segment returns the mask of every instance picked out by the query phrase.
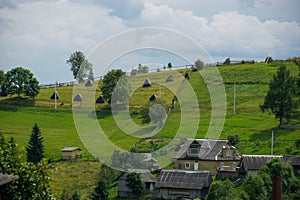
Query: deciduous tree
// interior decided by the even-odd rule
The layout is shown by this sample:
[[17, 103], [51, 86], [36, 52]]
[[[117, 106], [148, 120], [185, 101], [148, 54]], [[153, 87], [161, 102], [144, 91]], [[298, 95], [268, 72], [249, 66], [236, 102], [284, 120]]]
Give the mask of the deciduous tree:
[[30, 163], [26, 163], [22, 162], [23, 159], [20, 150], [18, 149], [14, 139], [12, 137], [9, 141], [0, 134], [0, 172], [4, 174], [8, 174], [15, 175], [19, 177], [16, 181], [4, 186], [7, 193], [5, 194], [1, 194], [0, 199], [28, 199], [37, 200], [42, 199], [49, 200], [55, 199], [52, 194], [50, 190], [50, 186], [49, 181], [50, 180], [49, 173], [51, 166], [46, 163], [42, 162], [36, 164]]
[[2, 84], [2, 91], [8, 92], [6, 93], [9, 94], [17, 94], [19, 98], [22, 93], [33, 98], [39, 93], [39, 83], [37, 79], [35, 78], [30, 70], [21, 67], [17, 67], [5, 73], [5, 78]]
[[197, 59], [194, 64], [194, 65], [196, 69], [196, 70], [200, 70], [203, 69], [204, 63], [199, 59]]
[[83, 81], [87, 78], [93, 80], [93, 75], [92, 64], [85, 58], [84, 54], [80, 51], [76, 51], [72, 54], [71, 54], [69, 58], [66, 62], [71, 65], [71, 70], [73, 73], [74, 79], [78, 80], [79, 83], [85, 82]]
[[277, 72], [274, 76], [269, 85], [269, 89], [266, 97], [265, 98], [263, 105], [260, 106], [262, 111], [264, 112], [269, 109], [274, 113], [276, 118], [279, 118], [280, 123], [279, 126], [283, 125], [283, 120], [284, 118], [289, 119], [291, 116], [296, 107], [295, 101], [293, 99], [294, 88], [295, 88], [294, 80], [291, 76], [289, 71], [286, 67], [286, 66], [282, 64], [279, 68]]
[[143, 189], [144, 190], [145, 186], [144, 182], [141, 179], [141, 178], [140, 174], [136, 173], [129, 173], [128, 175], [127, 173], [126, 182], [126, 186], [131, 189], [132, 193], [136, 195], [136, 197], [140, 197], [142, 193]]
[[90, 198], [92, 200], [106, 200], [110, 199], [108, 197], [107, 187], [104, 181], [102, 180], [101, 179], [98, 183], [97, 187], [95, 188], [93, 193], [92, 194]]
[[[108, 100], [108, 102], [116, 103], [121, 102], [121, 103], [125, 103], [128, 101], [130, 93], [130, 88], [127, 81], [126, 73], [121, 70], [122, 69], [118, 69], [116, 70], [112, 70], [107, 73], [104, 77], [103, 79], [103, 83], [101, 87], [102, 94], [104, 98]], [[114, 95], [114, 98], [113, 98], [115, 102], [112, 102], [112, 95]], [[117, 82], [120, 81], [119, 83]]]
[[211, 186], [210, 185], [209, 191], [205, 199], [206, 200], [214, 200], [218, 199], [223, 200], [230, 200], [234, 199], [235, 195], [234, 188], [234, 184], [230, 181], [228, 179], [224, 181], [214, 181]]

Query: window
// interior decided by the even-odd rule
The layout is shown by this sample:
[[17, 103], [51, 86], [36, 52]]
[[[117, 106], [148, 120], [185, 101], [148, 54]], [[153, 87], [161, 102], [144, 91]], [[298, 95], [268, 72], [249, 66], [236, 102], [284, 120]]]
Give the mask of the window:
[[224, 162], [221, 162], [220, 165], [220, 166], [221, 171], [224, 167]]
[[199, 148], [189, 148], [188, 151], [189, 154], [199, 154]]
[[227, 157], [231, 156], [231, 150], [229, 149], [226, 150], [226, 155]]
[[187, 162], [185, 164], [185, 169], [190, 169], [190, 164], [191, 163]]
[[236, 162], [233, 162], [232, 166], [233, 170], [236, 170], [237, 164], [236, 166]]

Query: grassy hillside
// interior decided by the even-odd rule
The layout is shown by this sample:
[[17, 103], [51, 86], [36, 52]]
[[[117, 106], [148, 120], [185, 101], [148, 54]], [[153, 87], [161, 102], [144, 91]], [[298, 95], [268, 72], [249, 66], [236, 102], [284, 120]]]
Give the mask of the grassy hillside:
[[[263, 101], [268, 89], [268, 84], [280, 63], [257, 63], [251, 64], [220, 66], [219, 69], [225, 85], [227, 104], [227, 112], [224, 126], [220, 137], [224, 139], [230, 134], [239, 134], [242, 141], [237, 147], [240, 154], [270, 154], [271, 131], [275, 131], [275, 154], [286, 154], [286, 148], [292, 147], [291, 154], [300, 155], [300, 151], [296, 148], [294, 141], [300, 137], [300, 112], [299, 108], [285, 129], [277, 129], [278, 123], [271, 112], [261, 113], [259, 106]], [[72, 86], [57, 87], [60, 97], [58, 101], [58, 108], [54, 110], [54, 101], [49, 99], [55, 88], [41, 89], [40, 93], [35, 100], [24, 98], [18, 100], [15, 96], [9, 97], [0, 97], [0, 132], [7, 136], [14, 136], [17, 142], [24, 150], [34, 123], [38, 123], [44, 138], [46, 157], [58, 160], [61, 154], [60, 149], [67, 146], [76, 146], [80, 147], [85, 158], [92, 157], [81, 142], [77, 133], [72, 114]], [[181, 125], [181, 109], [179, 103], [169, 114], [165, 125], [156, 136], [153, 142], [128, 135], [121, 130], [116, 123], [107, 104], [96, 105], [98, 121], [108, 138], [116, 145], [123, 149], [128, 150], [134, 147], [139, 150], [146, 151], [151, 151], [155, 148], [166, 145], [171, 139], [169, 137], [174, 136], [180, 126], [184, 126], [184, 130], [189, 130], [189, 123]], [[136, 76], [130, 79], [134, 85], [138, 86], [133, 92], [130, 101], [130, 113], [134, 122], [142, 126], [139, 109], [147, 103], [150, 96], [155, 93], [165, 105], [169, 106], [173, 97], [172, 86], [177, 86], [181, 84], [183, 79], [181, 75], [185, 73], [185, 69], [174, 73], [174, 82], [166, 83], [164, 87], [159, 85], [172, 71], [167, 71]], [[56, 169], [53, 173], [51, 186], [57, 198], [61, 195], [64, 188], [72, 194], [77, 189], [85, 198], [94, 186], [100, 164], [88, 162], [68, 162], [66, 163], [56, 163]], [[199, 73], [191, 72], [189, 82], [198, 99], [200, 111], [200, 120], [197, 134], [197, 138], [204, 138], [211, 122], [211, 99], [205, 83]], [[298, 67], [292, 62], [285, 62], [294, 77], [298, 75]], [[151, 88], [142, 88], [142, 83], [147, 77], [153, 83]], [[236, 83], [236, 113], [233, 113], [233, 99], [234, 83]], [[101, 91], [97, 90], [95, 98], [99, 96]]]

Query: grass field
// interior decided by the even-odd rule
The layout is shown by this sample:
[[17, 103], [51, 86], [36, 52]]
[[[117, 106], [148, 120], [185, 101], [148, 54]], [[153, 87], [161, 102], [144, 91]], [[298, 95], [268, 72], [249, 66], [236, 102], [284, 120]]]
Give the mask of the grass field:
[[[275, 62], [270, 64], [261, 63], [237, 65], [220, 66], [219, 70], [222, 76], [226, 92], [227, 110], [225, 121], [220, 138], [225, 139], [230, 134], [239, 134], [242, 141], [237, 147], [240, 154], [270, 154], [271, 132], [274, 131], [275, 141], [274, 154], [287, 154], [286, 149], [291, 147], [293, 155], [300, 155], [300, 151], [296, 148], [294, 141], [300, 137], [300, 110], [296, 110], [293, 117], [284, 129], [277, 129], [279, 123], [271, 112], [261, 113], [259, 106], [263, 101], [268, 89], [268, 84], [280, 63]], [[72, 113], [72, 86], [57, 87], [60, 97], [58, 101], [58, 108], [54, 110], [54, 101], [49, 99], [55, 88], [41, 89], [40, 93], [35, 100], [24, 98], [18, 100], [15, 96], [9, 97], [0, 97], [0, 132], [6, 136], [13, 136], [19, 145], [24, 150], [34, 123], [38, 123], [44, 138], [46, 157], [58, 160], [61, 154], [60, 149], [67, 146], [76, 146], [81, 148], [84, 157], [93, 158], [82, 143], [78, 136]], [[138, 86], [133, 92], [130, 101], [130, 112], [135, 114], [131, 115], [136, 124], [143, 126], [138, 110], [146, 103], [152, 94], [156, 94], [165, 105], [169, 106], [173, 97], [172, 86], [181, 84], [183, 79], [180, 74], [184, 74], [186, 70], [180, 70], [174, 74], [174, 81], [163, 86], [158, 85], [169, 75], [170, 71], [149, 74], [132, 77], [131, 81]], [[108, 139], [116, 145], [125, 150], [130, 150], [135, 144], [145, 149], [153, 148], [147, 143], [141, 143], [140, 138], [124, 133], [117, 125], [107, 104], [96, 105], [97, 113], [97, 119]], [[192, 87], [199, 102], [200, 114], [200, 120], [197, 132], [197, 138], [204, 138], [211, 123], [211, 99], [205, 83], [199, 73], [193, 71], [188, 82]], [[91, 173], [96, 175], [98, 164], [84, 164], [79, 162], [78, 167], [76, 163], [57, 163], [58, 170], [53, 175], [52, 187], [58, 196], [62, 191], [64, 187], [72, 188], [79, 176], [84, 178], [86, 169], [91, 168]], [[181, 104], [177, 103], [175, 108], [170, 112], [163, 128], [156, 134], [157, 138], [172, 137], [182, 125], [188, 133], [191, 121], [181, 125]], [[297, 77], [299, 68], [292, 62], [285, 62], [292, 75]], [[152, 88], [142, 88], [141, 86], [146, 77], [153, 82]], [[236, 82], [236, 112], [233, 113], [234, 86]], [[159, 145], [167, 144], [170, 139], [160, 139]], [[91, 191], [79, 187], [83, 196]], [[159, 73], [162, 79], [156, 78]], [[100, 94], [98, 89], [95, 98]], [[69, 171], [75, 171], [73, 175]], [[94, 185], [93, 180], [89, 184]]]

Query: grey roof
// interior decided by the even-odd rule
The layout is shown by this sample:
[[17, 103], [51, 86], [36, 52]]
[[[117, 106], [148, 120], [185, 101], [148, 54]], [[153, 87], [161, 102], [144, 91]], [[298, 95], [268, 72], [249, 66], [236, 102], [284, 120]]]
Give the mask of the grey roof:
[[82, 150], [78, 147], [66, 147], [60, 150], [63, 152], [71, 152], [77, 150]]
[[259, 169], [270, 160], [274, 158], [277, 158], [282, 159], [282, 156], [268, 155], [243, 155], [241, 161], [241, 168], [244, 170], [257, 170]]
[[285, 156], [284, 154], [283, 159], [283, 161], [293, 166], [300, 166], [300, 156]]
[[208, 187], [212, 184], [212, 179], [209, 171], [193, 171], [173, 170], [162, 170], [159, 176], [155, 186], [157, 188], [167, 188], [188, 189], [193, 189], [200, 190], [204, 187]]
[[[240, 156], [238, 155], [234, 155], [234, 157], [223, 157], [221, 156], [221, 152], [223, 147], [229, 148], [236, 148], [232, 146], [227, 144], [229, 140], [222, 140], [202, 139], [188, 139], [180, 148], [179, 150], [173, 158], [174, 159], [188, 159], [209, 160], [240, 160]], [[189, 157], [187, 153], [189, 147], [194, 147], [192, 146], [199, 147], [204, 150], [204, 154], [200, 155], [197, 157]]]
[[4, 174], [0, 173], [0, 186], [4, 185], [8, 183], [18, 179], [19, 177], [14, 175]]

